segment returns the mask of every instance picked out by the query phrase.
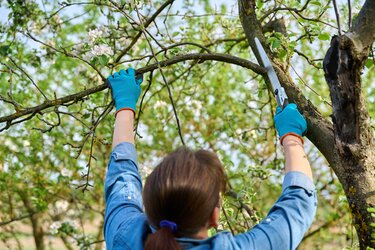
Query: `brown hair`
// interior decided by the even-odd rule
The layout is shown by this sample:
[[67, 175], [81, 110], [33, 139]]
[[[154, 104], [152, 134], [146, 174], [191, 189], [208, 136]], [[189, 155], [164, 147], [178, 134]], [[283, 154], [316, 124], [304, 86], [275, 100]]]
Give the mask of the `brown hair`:
[[[220, 192], [225, 193], [226, 183], [224, 169], [220, 161], [215, 153], [205, 150], [193, 151], [185, 147], [181, 147], [167, 156], [163, 160], [154, 170], [147, 179], [145, 185], [143, 193], [143, 197], [146, 214], [151, 225], [158, 230], [154, 234], [149, 234], [146, 240], [144, 250], [157, 250], [182, 249], [174, 238], [182, 236], [189, 237], [199, 232], [207, 223], [214, 209], [220, 203]], [[177, 224], [177, 231], [173, 233], [171, 228], [160, 228], [159, 224], [161, 220], [168, 220]]]

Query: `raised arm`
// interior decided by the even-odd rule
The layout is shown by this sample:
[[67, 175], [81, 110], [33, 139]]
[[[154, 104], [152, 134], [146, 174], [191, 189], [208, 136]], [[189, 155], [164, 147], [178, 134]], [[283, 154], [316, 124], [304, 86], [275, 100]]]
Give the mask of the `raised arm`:
[[138, 218], [143, 217], [142, 202], [142, 181], [138, 169], [137, 157], [134, 143], [133, 126], [137, 101], [141, 91], [140, 86], [142, 79], [136, 79], [134, 69], [129, 68], [127, 71], [123, 70], [108, 77], [109, 84], [112, 90], [112, 95], [115, 102], [116, 110], [116, 117], [113, 138], [112, 149], [105, 184], [105, 195], [106, 205], [104, 225], [104, 233], [107, 249], [111, 250], [117, 247], [119, 243], [119, 239], [126, 239], [127, 235], [131, 235], [125, 230], [133, 230], [135, 227], [131, 225]]
[[284, 110], [278, 108], [274, 119], [276, 128], [280, 137], [280, 141], [283, 146], [284, 150], [285, 158], [285, 172], [297, 171], [302, 173], [312, 179], [312, 173], [310, 165], [304, 151], [303, 144], [304, 142], [302, 137], [308, 127], [305, 120], [298, 110], [296, 105], [294, 103], [290, 103]]
[[307, 125], [305, 120], [298, 110], [295, 104], [289, 104], [284, 110], [278, 109], [275, 116], [275, 123], [285, 155], [285, 171], [286, 173], [283, 184], [282, 193], [279, 198], [269, 212], [266, 218], [249, 232], [235, 236], [237, 245], [242, 249], [284, 250], [295, 249], [301, 241], [305, 232], [307, 231], [311, 224], [315, 215], [316, 209], [316, 194], [315, 187], [312, 181], [312, 175], [310, 165], [304, 151], [303, 144], [303, 135], [306, 130]]
[[134, 68], [130, 68], [126, 70], [121, 70], [108, 77], [108, 79], [112, 92], [113, 98], [115, 102], [116, 112], [116, 116], [115, 127], [113, 136], [112, 149], [120, 143], [123, 142], [128, 142], [134, 144], [133, 128], [136, 106], [137, 101], [139, 97], [141, 90], [140, 85], [143, 79], [136, 79], [135, 72]]

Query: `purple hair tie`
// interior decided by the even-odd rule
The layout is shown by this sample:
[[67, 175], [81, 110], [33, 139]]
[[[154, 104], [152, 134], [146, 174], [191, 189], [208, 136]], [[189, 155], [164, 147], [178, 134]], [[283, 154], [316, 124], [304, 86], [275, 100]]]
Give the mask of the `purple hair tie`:
[[174, 222], [166, 220], [161, 220], [159, 224], [159, 227], [162, 228], [170, 228], [172, 232], [177, 232], [177, 224]]

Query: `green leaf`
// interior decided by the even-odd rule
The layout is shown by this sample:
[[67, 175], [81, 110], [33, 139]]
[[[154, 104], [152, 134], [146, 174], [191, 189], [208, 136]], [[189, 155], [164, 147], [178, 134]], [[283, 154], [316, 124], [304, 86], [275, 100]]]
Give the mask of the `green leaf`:
[[257, 3], [257, 8], [260, 9], [263, 7], [263, 0], [258, 0]]
[[317, 1], [313, 1], [309, 3], [320, 7], [322, 6], [321, 2]]
[[321, 40], [330, 40], [331, 36], [329, 33], [322, 33], [317, 37]]
[[102, 55], [98, 57], [99, 64], [105, 66], [107, 65], [109, 61], [109, 57], [106, 56], [106, 55]]
[[0, 55], [2, 56], [6, 56], [11, 52], [10, 47], [9, 45], [2, 45], [4, 46], [0, 46]]
[[367, 67], [365, 68], [371, 68], [374, 64], [374, 60], [372, 59], [368, 59], [366, 62], [365, 66]]
[[272, 38], [271, 41], [271, 45], [272, 49], [276, 49], [280, 47], [281, 43], [281, 41], [277, 38]]
[[280, 59], [284, 59], [286, 57], [287, 53], [287, 51], [285, 50], [281, 50], [279, 53], [279, 57]]

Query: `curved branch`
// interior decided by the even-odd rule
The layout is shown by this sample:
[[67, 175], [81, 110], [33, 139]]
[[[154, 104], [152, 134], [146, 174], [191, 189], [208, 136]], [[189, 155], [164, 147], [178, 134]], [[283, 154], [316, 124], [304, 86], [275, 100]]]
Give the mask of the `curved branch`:
[[[256, 64], [244, 59], [226, 54], [214, 53], [206, 54], [194, 53], [179, 56], [146, 66], [137, 70], [137, 73], [144, 73], [152, 71], [160, 67], [164, 67], [172, 65], [181, 62], [189, 60], [198, 60], [199, 63], [210, 60], [224, 62], [240, 66], [251, 70], [256, 73], [261, 74], [265, 74], [265, 69], [262, 67]], [[71, 102], [77, 102], [85, 97], [90, 95], [104, 90], [108, 88], [107, 83], [99, 85], [94, 87], [74, 94], [52, 100], [47, 100], [43, 103], [37, 106], [29, 108], [23, 109], [10, 115], [0, 117], [0, 123], [6, 122], [7, 124], [4, 128], [0, 129], [0, 131], [7, 129], [13, 124], [18, 123], [13, 121], [24, 116], [29, 115], [27, 118], [30, 119], [38, 113], [48, 108], [65, 104]], [[105, 83], [106, 79], [103, 76], [102, 79]]]

